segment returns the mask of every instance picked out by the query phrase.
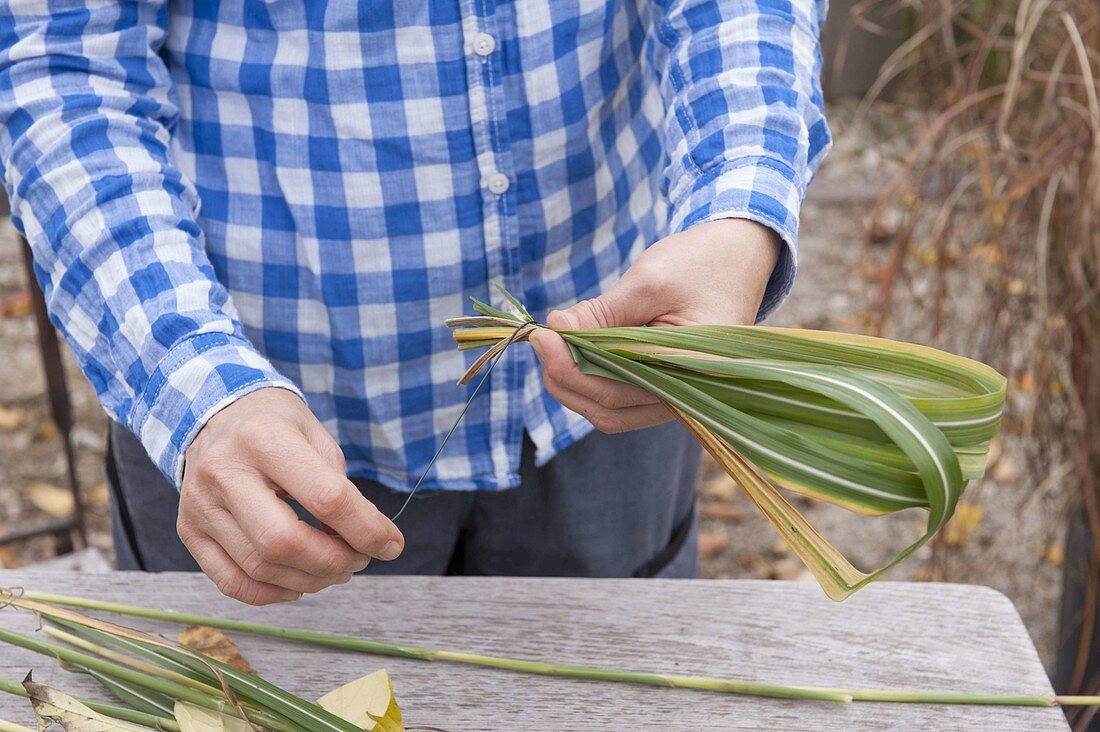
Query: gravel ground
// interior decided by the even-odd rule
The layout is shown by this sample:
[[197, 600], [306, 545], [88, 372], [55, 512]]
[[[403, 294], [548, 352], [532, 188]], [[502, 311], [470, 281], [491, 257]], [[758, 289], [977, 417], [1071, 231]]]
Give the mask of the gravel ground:
[[[891, 579], [936, 579], [989, 585], [1005, 593], [1016, 603], [1049, 669], [1054, 657], [1056, 610], [1060, 589], [1060, 546], [1064, 498], [1059, 479], [1041, 481], [1025, 471], [1027, 442], [1007, 434], [993, 477], [968, 489], [966, 514], [934, 554], [927, 548], [892, 572]], [[904, 150], [909, 133], [904, 122], [887, 110], [875, 112], [863, 130], [851, 130], [852, 108], [841, 105], [831, 113], [836, 144], [812, 189], [802, 217], [800, 279], [793, 295], [771, 322], [780, 325], [858, 331], [863, 325], [871, 285], [866, 274], [885, 261], [889, 250], [864, 247], [865, 218], [891, 169], [892, 153]], [[46, 518], [38, 506], [58, 509], [49, 489], [28, 490], [33, 483], [64, 485], [64, 468], [56, 433], [47, 418], [32, 319], [22, 312], [23, 270], [13, 236], [0, 236], [0, 350], [8, 360], [0, 375], [0, 531]], [[700, 502], [703, 518], [702, 574], [707, 578], [764, 577], [806, 581], [807, 574], [752, 506], [720, 471], [709, 465], [700, 481]], [[888, 517], [864, 518], [833, 507], [796, 499], [811, 521], [862, 569], [881, 565], [922, 531], [923, 516], [907, 512]], [[89, 512], [90, 544], [111, 556], [109, 520], [102, 477], [102, 456], [106, 420], [85, 380], [69, 359], [69, 380], [73, 391], [79, 471]], [[965, 334], [980, 326], [982, 312], [961, 270], [950, 330]], [[0, 564], [18, 566], [50, 557], [53, 543], [44, 539], [0, 550]], [[927, 315], [916, 303], [903, 300], [887, 335], [910, 338]], [[966, 355], [966, 339], [947, 346]], [[922, 283], [910, 288], [919, 295]]]

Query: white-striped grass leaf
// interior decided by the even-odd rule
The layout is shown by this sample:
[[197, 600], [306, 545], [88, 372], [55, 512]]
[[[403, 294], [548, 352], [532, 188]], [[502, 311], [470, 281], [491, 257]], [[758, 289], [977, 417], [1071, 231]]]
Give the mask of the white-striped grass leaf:
[[[561, 332], [583, 371], [641, 387], [664, 401], [739, 484], [812, 571], [830, 597], [841, 600], [915, 551], [949, 520], [967, 481], [982, 476], [990, 440], [999, 432], [1006, 380], [987, 365], [930, 348], [865, 336], [754, 326], [686, 326], [682, 327], [626, 328]], [[921, 538], [900, 552], [887, 566], [865, 574], [854, 567], [806, 521], [772, 483], [863, 513], [881, 514], [919, 506], [928, 510], [927, 530]], [[454, 332], [461, 349], [496, 345], [531, 320], [526, 314], [507, 314], [476, 302], [475, 309], [492, 319], [452, 324], [474, 326]]]

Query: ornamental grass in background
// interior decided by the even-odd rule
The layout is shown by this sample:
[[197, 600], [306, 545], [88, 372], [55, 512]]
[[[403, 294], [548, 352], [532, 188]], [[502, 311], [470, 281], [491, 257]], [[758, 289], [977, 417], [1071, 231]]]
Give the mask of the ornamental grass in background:
[[[1066, 536], [1060, 635], [1054, 674], [1056, 687], [1070, 693], [1100, 693], [1100, 123], [1100, 4], [1092, 0], [1010, 0], [945, 3], [938, 0], [861, 0], [854, 11], [855, 20], [874, 32], [889, 32], [869, 19], [894, 17], [907, 32], [863, 106], [867, 110], [882, 91], [891, 97], [890, 119], [916, 116], [919, 122], [906, 142], [896, 171], [882, 189], [868, 228], [870, 244], [889, 247], [889, 262], [880, 272], [872, 307], [871, 332], [884, 333], [899, 313], [895, 303], [918, 309], [919, 337], [933, 343], [965, 343], [967, 352], [999, 367], [1022, 385], [1009, 416], [1024, 455], [1027, 490], [1005, 498], [1006, 510], [1043, 510], [1066, 516], [1068, 526], [1055, 528], [1055, 542]], [[981, 328], [961, 328], [956, 312], [961, 298], [977, 316]], [[1070, 719], [1075, 730], [1091, 729], [1098, 710], [1088, 709]], [[1039, 509], [1033, 498], [1047, 481], [1058, 487]], [[918, 296], [916, 285], [932, 285]]]

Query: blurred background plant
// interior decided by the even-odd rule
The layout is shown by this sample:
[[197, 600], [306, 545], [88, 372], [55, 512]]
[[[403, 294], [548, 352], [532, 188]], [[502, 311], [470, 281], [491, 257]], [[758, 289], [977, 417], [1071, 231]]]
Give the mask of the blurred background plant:
[[[887, 103], [920, 114], [907, 152], [877, 200], [866, 229], [866, 246], [889, 251], [875, 281], [866, 328], [873, 333], [891, 333], [900, 300], [917, 304], [925, 316], [910, 326], [908, 336], [988, 361], [1011, 376], [1014, 397], [1008, 425], [1022, 440], [1030, 484], [1020, 509], [1030, 506], [1055, 483], [1065, 484], [1066, 546], [1055, 683], [1060, 693], [1098, 693], [1100, 683], [1100, 296], [1100, 5], [1093, 0], [954, 1], [950, 0], [864, 0], [851, 11], [857, 27], [880, 35], [904, 34], [855, 114], [858, 127], [872, 105]], [[960, 329], [953, 311], [963, 308], [980, 313], [983, 327]], [[1070, 718], [1076, 730], [1098, 728], [1095, 708]]]

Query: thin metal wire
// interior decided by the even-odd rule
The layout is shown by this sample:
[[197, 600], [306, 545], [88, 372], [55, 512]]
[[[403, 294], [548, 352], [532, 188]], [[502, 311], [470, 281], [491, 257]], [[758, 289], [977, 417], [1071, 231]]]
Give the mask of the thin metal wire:
[[408, 506], [422, 483], [437, 460], [447, 443], [458, 427], [478, 393], [489, 377], [494, 367], [507, 351], [508, 347], [514, 342], [520, 331], [518, 326], [505, 343], [499, 354], [491, 360], [484, 374], [474, 389], [460, 413], [415, 484], [405, 501], [395, 515], [390, 519], [395, 523]]

